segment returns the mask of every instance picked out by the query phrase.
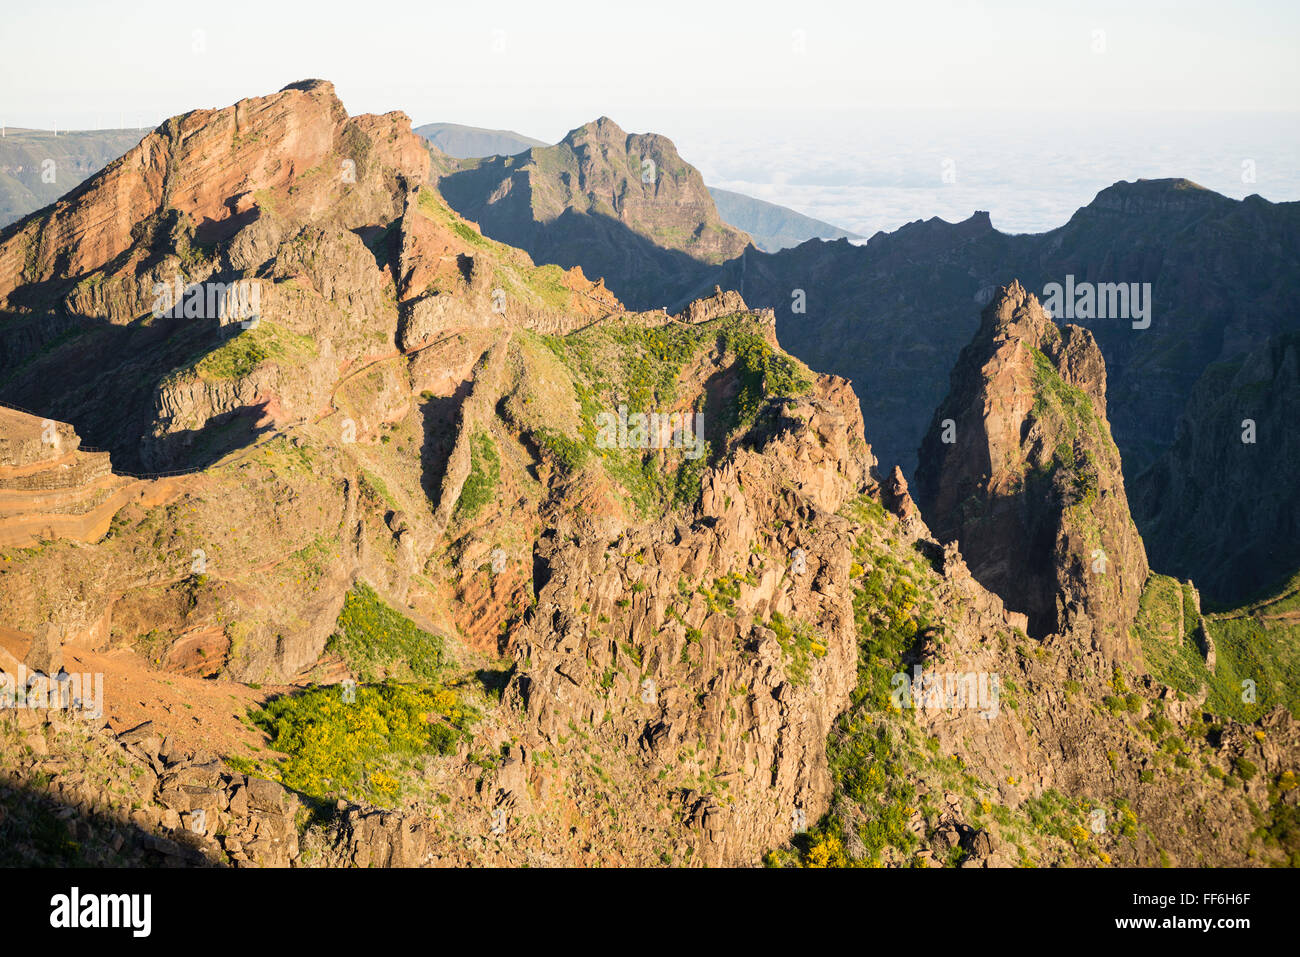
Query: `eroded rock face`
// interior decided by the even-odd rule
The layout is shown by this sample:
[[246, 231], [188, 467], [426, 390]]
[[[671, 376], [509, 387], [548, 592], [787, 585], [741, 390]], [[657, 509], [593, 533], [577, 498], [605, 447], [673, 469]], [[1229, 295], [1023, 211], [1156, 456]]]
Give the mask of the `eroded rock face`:
[[82, 450], [79, 436], [70, 425], [0, 407], [0, 548], [26, 547], [42, 540], [65, 539], [82, 542], [97, 542], [108, 530], [114, 515], [127, 504], [151, 506], [166, 500], [173, 491], [167, 483], [133, 479], [114, 474], [108, 453]]
[[225, 240], [264, 212], [301, 221], [333, 221], [350, 228], [391, 219], [404, 191], [395, 178], [419, 181], [427, 177], [429, 154], [403, 114], [348, 118], [330, 83], [314, 80], [292, 85], [270, 96], [247, 99], [220, 110], [198, 110], [170, 120], [145, 137], [141, 143], [58, 203], [9, 230], [0, 243], [0, 308], [24, 305], [10, 297], [24, 284], [67, 280], [90, 276], [136, 246], [140, 235], [166, 214], [184, 217], [195, 226], [198, 243]]
[[[795, 404], [767, 440], [706, 477], [698, 520], [688, 526], [670, 521], [629, 529], [613, 543], [597, 534], [554, 535], [542, 542], [535, 560], [541, 584], [536, 607], [509, 640], [518, 668], [505, 697], [532, 730], [531, 748], [558, 748], [576, 725], [594, 729], [597, 747], [624, 756], [645, 783], [626, 795], [646, 821], [662, 822], [664, 805], [685, 816], [699, 860], [706, 864], [754, 864], [804, 819], [814, 821], [826, 808], [831, 786], [824, 741], [856, 681], [857, 653], [849, 576], [851, 523], [835, 514], [848, 497], [874, 485], [856, 403], [841, 381], [823, 376], [813, 397]], [[695, 765], [713, 767], [713, 780], [726, 782], [725, 792], [703, 792], [685, 783]]]
[[922, 446], [916, 494], [927, 523], [941, 541], [957, 540], [975, 578], [1028, 616], [1029, 633], [1036, 638], [1063, 631], [1119, 660], [1135, 660], [1140, 652], [1127, 634], [1149, 571], [1144, 548], [1130, 516], [1119, 460], [1105, 416], [1105, 365], [1090, 333], [1076, 326], [1057, 327], [1032, 295], [1016, 282], [1000, 290], [984, 312], [980, 330], [953, 370], [951, 391], [938, 411]]
[[[546, 180], [534, 185], [536, 212], [542, 220], [555, 219], [579, 197], [587, 201], [581, 205], [607, 206], [624, 224], [670, 248], [678, 248], [698, 260], [718, 263], [738, 256], [748, 244], [748, 236], [722, 223], [699, 172], [682, 160], [671, 141], [659, 134], [628, 134], [606, 116], [571, 131], [557, 147], [538, 149], [562, 150], [572, 155], [578, 176], [575, 181], [562, 180], [563, 185]], [[685, 223], [696, 227], [686, 236], [665, 242], [666, 234], [679, 230]]]
[[679, 320], [690, 323], [698, 323], [740, 312], [747, 311], [747, 307], [741, 295], [733, 290], [724, 290], [715, 284], [713, 296], [694, 300], [678, 315]]
[[[255, 215], [204, 227], [203, 197], [191, 197], [184, 218], [160, 220], [108, 269], [104, 282], [79, 282], [58, 301], [114, 331], [132, 313], [122, 285], [188, 263], [197, 277], [250, 272], [266, 283], [267, 358], [245, 363], [219, 351], [235, 339], [162, 341], [167, 356], [105, 369], [76, 387], [88, 406], [116, 408], [103, 391], [143, 368], [149, 401], [143, 431], [160, 457], [195, 460], [173, 439], [220, 431], [223, 416], [254, 407], [282, 435], [242, 448], [182, 482], [182, 494], [164, 509], [132, 501], [112, 534], [90, 548], [52, 540], [0, 567], [0, 668], [33, 654], [52, 671], [60, 646], [150, 651], [143, 673], [219, 674], [243, 683], [338, 682], [352, 665], [327, 647], [345, 594], [366, 581], [396, 611], [447, 637], [469, 686], [479, 664], [509, 657], [480, 720], [457, 753], [430, 756], [418, 784], [391, 810], [339, 801], [329, 825], [299, 836], [293, 798], [277, 786], [136, 728], [115, 742], [97, 732], [87, 750], [113, 761], [124, 747], [138, 783], [144, 862], [421, 866], [430, 864], [753, 864], [829, 811], [848, 824], [843, 850], [854, 861], [866, 852], [839, 751], [859, 721], [901, 739], [918, 731], [978, 778], [978, 795], [930, 780], [906, 826], [927, 849], [914, 858], [894, 847], [882, 864], [946, 862], [961, 848], [969, 864], [1015, 864], [1012, 829], [978, 816], [979, 797], [1003, 804], [1008, 814], [1050, 791], [1137, 808], [1145, 834], [1121, 863], [1149, 863], [1166, 850], [1178, 863], [1242, 861], [1254, 826], [1243, 795], [1262, 806], [1298, 748], [1294, 722], [1280, 713], [1252, 728], [1222, 724], [1142, 677], [1116, 712], [1096, 707], [1108, 687], [1146, 561], [1130, 536], [1117, 460], [1105, 426], [1105, 369], [1090, 335], [1056, 327], [1017, 285], [1002, 291], [955, 379], [948, 407], [958, 442], [943, 443], [941, 430], [931, 494], [946, 507], [951, 531], [932, 540], [904, 477], [896, 468], [881, 488], [848, 381], [791, 368], [781, 374], [780, 355], [740, 361], [723, 317], [743, 318], [744, 355], [778, 349], [770, 313], [748, 312], [738, 293], [717, 289], [671, 318], [661, 310], [631, 316], [579, 270], [541, 269], [458, 218], [401, 165], [401, 136], [391, 139], [382, 118], [357, 118], [368, 157], [398, 149], [393, 161], [356, 164], [361, 190], [375, 205], [315, 205], [332, 188], [307, 168]], [[579, 443], [585, 403], [593, 402], [587, 370], [607, 371], [684, 333], [698, 338], [660, 400], [719, 424], [689, 494], [645, 511], [605, 466], [569, 472], [560, 446], [543, 445], [542, 428]], [[919, 666], [1006, 678], [1000, 711], [888, 713], [860, 665]], [[77, 448], [76, 432], [55, 424], [67, 461], [45, 447], [34, 422], [0, 432], [0, 493], [62, 493], [111, 475], [104, 455]], [[1246, 760], [1266, 774], [1231, 790], [1202, 778], [1165, 777], [1166, 742], [1153, 740], [1137, 722], [1165, 715], [1188, 741], [1198, 737], [1190, 764], [1226, 769]], [[18, 738], [0, 742], [48, 751], [24, 766], [24, 786], [56, 770], [57, 796], [81, 812], [94, 796], [65, 776], [57, 718], [26, 716]], [[458, 513], [480, 446], [493, 448], [501, 469], [479, 514]], [[292, 121], [274, 111], [257, 114], [285, 128], [332, 117], [314, 83], [286, 95], [306, 108]], [[618, 336], [573, 342], [573, 352], [534, 333], [561, 332], [612, 322]], [[636, 468], [677, 473], [679, 448], [635, 459]], [[236, 228], [208, 259], [195, 259], [204, 229]], [[206, 840], [186, 836], [200, 811], [223, 831]], [[730, 420], [726, 411], [745, 385], [758, 408]], [[1108, 557], [1104, 581], [1090, 578], [1094, 533]], [[877, 587], [888, 573], [915, 585], [910, 593]], [[889, 646], [882, 621], [916, 628]]]
[[1294, 425], [1300, 418], [1300, 334], [1277, 336], [1238, 360], [1221, 364], [1193, 392], [1168, 455], [1134, 481], [1133, 510], [1144, 526], [1153, 564], [1160, 570], [1193, 578], [1209, 597], [1221, 602], [1247, 600], [1300, 564], [1300, 454], [1300, 432]]
[[[1300, 724], [1280, 706], [1250, 726], [1216, 716], [1147, 676], [1134, 676], [1130, 687], [1115, 679], [1115, 662], [1103, 649], [1081, 647], [1070, 634], [1052, 634], [1032, 650], [1015, 633], [1025, 622], [973, 578], [953, 544], [940, 548], [919, 520], [903, 521], [884, 534], [900, 536], [903, 546], [939, 554], [924, 589], [940, 611], [944, 637], [924, 636], [910, 664], [935, 677], [976, 675], [997, 683], [998, 693], [976, 706], [948, 707], [913, 704], [916, 723], [938, 742], [940, 753], [960, 755], [963, 768], [980, 779], [990, 802], [1017, 808], [1027, 799], [1066, 794], [1099, 812], [1090, 823], [1108, 836], [1106, 862], [1129, 866], [1156, 859], [1175, 866], [1266, 865], [1270, 855], [1252, 842], [1256, 808], [1266, 808], [1280, 797], [1267, 789], [1293, 763], [1300, 745]], [[919, 828], [941, 859], [947, 830], [968, 851], [962, 866], [1014, 866], [1025, 858], [996, 826], [977, 840], [968, 804], [948, 807], [935, 828]], [[1177, 765], [1146, 730], [1154, 725], [1172, 729], [1188, 755]], [[1242, 761], [1261, 772], [1236, 786], [1223, 786]], [[1128, 707], [1116, 710], [1096, 705], [1119, 691], [1127, 696]], [[1282, 805], [1295, 807], [1294, 789], [1280, 796]], [[1066, 857], [1058, 862], [1076, 866], [1097, 860]]]

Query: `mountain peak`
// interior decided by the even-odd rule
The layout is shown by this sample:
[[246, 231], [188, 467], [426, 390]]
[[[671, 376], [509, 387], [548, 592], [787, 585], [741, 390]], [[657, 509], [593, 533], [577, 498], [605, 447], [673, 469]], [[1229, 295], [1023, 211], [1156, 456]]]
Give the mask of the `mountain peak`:
[[1076, 326], [1058, 327], [1018, 279], [1000, 288], [983, 312], [981, 326], [952, 371], [950, 392], [938, 410], [921, 447], [916, 485], [924, 518], [941, 541], [957, 540], [975, 578], [1028, 618], [1031, 637], [1065, 634], [1114, 660], [1133, 661], [1140, 653], [1128, 634], [1148, 572], [1145, 549], [1130, 516], [1118, 454], [1106, 419], [1105, 362], [1091, 332]]
[[1132, 182], [1121, 180], [1100, 191], [1092, 203], [1079, 212], [1097, 209], [1132, 214], [1200, 211], [1237, 202], [1184, 178], [1162, 178], [1158, 179], [1139, 179]]
[[306, 92], [321, 92], [332, 96], [336, 96], [334, 85], [331, 81], [313, 78], [309, 78], [290, 83], [281, 88], [280, 93], [294, 90]]
[[50, 292], [109, 267], [115, 258], [135, 246], [141, 234], [183, 226], [201, 246], [227, 239], [254, 219], [266, 217], [295, 222], [330, 219], [351, 227], [395, 218], [405, 201], [405, 186], [428, 180], [430, 155], [403, 113], [349, 117], [328, 80], [303, 80], [267, 96], [247, 98], [225, 108], [196, 110], [167, 120], [124, 155], [53, 204], [0, 234], [0, 305], [24, 305], [7, 301], [13, 292], [26, 284], [54, 282]]
[[1059, 337], [1059, 331], [1035, 295], [1024, 288], [1019, 279], [1013, 279], [1009, 284], [999, 287], [983, 312], [977, 341], [982, 338], [991, 343], [1012, 338], [1020, 339], [1037, 348], [1046, 340], [1054, 340]]
[[617, 142], [621, 145], [629, 135], [610, 117], [603, 115], [596, 119], [582, 125], [570, 131], [561, 142], [573, 146], [585, 139], [594, 138], [609, 142]]
[[740, 257], [751, 242], [750, 236], [724, 223], [699, 171], [683, 160], [669, 138], [655, 134], [628, 134], [609, 117], [603, 116], [569, 132], [556, 146], [532, 148], [522, 163], [501, 156], [443, 176], [438, 187], [458, 213], [480, 224], [486, 235], [525, 249], [538, 261], [581, 266], [585, 275], [604, 278], [612, 291], [632, 308], [647, 309], [684, 305], [680, 289], [704, 287], [709, 269]]
[[1154, 193], [1171, 191], [1192, 190], [1208, 193], [1212, 191], [1192, 181], [1182, 177], [1169, 177], [1149, 179], [1140, 178], [1130, 183], [1126, 181], [1119, 181], [1116, 185]]

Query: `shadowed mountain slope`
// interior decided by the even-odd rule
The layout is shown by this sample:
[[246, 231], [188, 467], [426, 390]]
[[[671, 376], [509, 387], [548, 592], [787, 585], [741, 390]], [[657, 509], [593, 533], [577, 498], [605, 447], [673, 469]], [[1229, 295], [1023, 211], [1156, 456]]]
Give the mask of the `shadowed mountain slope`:
[[512, 157], [493, 157], [441, 177], [438, 188], [457, 212], [478, 223], [486, 235], [526, 250], [538, 261], [581, 267], [586, 275], [602, 278], [614, 293], [634, 308], [680, 307], [694, 293], [710, 287], [710, 268], [741, 255], [750, 237], [722, 222], [698, 171], [683, 161], [667, 138], [654, 134], [628, 134], [605, 117], [573, 130], [556, 146], [538, 147]]

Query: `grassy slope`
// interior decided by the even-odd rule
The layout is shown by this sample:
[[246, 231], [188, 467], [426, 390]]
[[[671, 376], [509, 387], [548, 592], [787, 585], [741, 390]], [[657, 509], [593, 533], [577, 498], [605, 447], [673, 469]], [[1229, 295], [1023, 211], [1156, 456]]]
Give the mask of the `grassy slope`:
[[[1216, 650], [1217, 662], [1214, 674], [1209, 671], [1196, 631], [1197, 624], [1190, 586], [1165, 576], [1153, 575], [1144, 593], [1139, 618], [1135, 624], [1150, 671], [1160, 680], [1192, 698], [1206, 690], [1206, 708], [1215, 713], [1250, 723], [1280, 704], [1300, 717], [1300, 574], [1294, 577], [1276, 593], [1235, 609], [1206, 614], [1206, 623]], [[1185, 609], [1182, 633], [1175, 635], [1179, 604]], [[1255, 700], [1250, 702], [1247, 682], [1253, 682]]]

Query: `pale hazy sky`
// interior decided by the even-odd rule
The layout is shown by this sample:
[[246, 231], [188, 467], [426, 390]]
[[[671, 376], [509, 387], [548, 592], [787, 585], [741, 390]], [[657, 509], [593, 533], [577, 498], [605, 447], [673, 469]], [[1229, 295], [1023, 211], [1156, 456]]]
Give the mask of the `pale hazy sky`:
[[13, 126], [76, 128], [156, 125], [170, 115], [268, 93], [308, 76], [330, 79], [351, 114], [402, 109], [418, 124], [441, 121], [511, 129], [552, 143], [581, 123], [607, 114], [629, 131], [666, 133], [710, 183], [773, 201], [865, 234], [936, 214], [954, 221], [984, 208], [1002, 230], [1040, 231], [1057, 225], [1115, 180], [1181, 175], [1237, 198], [1256, 192], [1273, 201], [1300, 199], [1300, 0], [1058, 2], [738, 0], [456, 0], [449, 2], [336, 2], [107, 3], [11, 3], [0, 21], [0, 122]]
[[628, 128], [670, 131], [676, 117], [694, 123], [711, 115], [769, 124], [800, 113], [890, 109], [1083, 110], [1295, 110], [1300, 107], [1300, 2], [1272, 2], [919, 2], [601, 0], [334, 2], [107, 3], [81, 1], [8, 3], [0, 27], [0, 120], [15, 126], [40, 126], [154, 125], [168, 115], [266, 93], [305, 76], [331, 79], [350, 113], [403, 109], [418, 123], [442, 120], [511, 128], [551, 141], [595, 115], [608, 114]]

